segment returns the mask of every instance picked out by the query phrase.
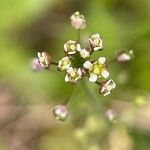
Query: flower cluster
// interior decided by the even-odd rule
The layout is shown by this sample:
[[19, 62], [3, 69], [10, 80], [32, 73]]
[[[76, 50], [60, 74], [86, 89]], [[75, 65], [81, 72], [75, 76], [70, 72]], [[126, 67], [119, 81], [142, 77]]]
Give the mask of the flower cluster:
[[[86, 46], [82, 47], [82, 43], [80, 38], [80, 29], [85, 29], [86, 25], [85, 17], [77, 11], [73, 14], [72, 14], [70, 18], [72, 27], [78, 30], [78, 39], [74, 40], [68, 40], [64, 45], [64, 54], [63, 58], [60, 59], [58, 63], [52, 61], [52, 59], [47, 52], [38, 52], [38, 58], [34, 59], [32, 63], [33, 70], [41, 71], [43, 68], [48, 69], [50, 68], [50, 65], [56, 65], [58, 71], [61, 71], [65, 73], [65, 77], [64, 78], [65, 82], [68, 82], [72, 84], [75, 84], [84, 78], [88, 78], [90, 82], [98, 84], [99, 88], [99, 93], [105, 96], [109, 95], [116, 86], [115, 82], [110, 78], [109, 79], [110, 74], [108, 70], [108, 64], [106, 64], [106, 57], [100, 55], [98, 59], [93, 59], [92, 55], [98, 51], [102, 51], [104, 48], [104, 44], [101, 35], [97, 33], [90, 35], [87, 41], [88, 41]], [[66, 120], [66, 119], [68, 115], [68, 111], [65, 105], [59, 105], [55, 107], [54, 106], [53, 113], [57, 119], [62, 121]], [[125, 62], [131, 60], [133, 53], [134, 52], [130, 50], [129, 52], [122, 51], [118, 53], [115, 60], [119, 62]]]

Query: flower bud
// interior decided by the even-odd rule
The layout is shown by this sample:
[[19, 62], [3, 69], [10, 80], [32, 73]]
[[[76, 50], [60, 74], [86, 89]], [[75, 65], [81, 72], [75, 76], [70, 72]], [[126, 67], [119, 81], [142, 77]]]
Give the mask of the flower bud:
[[38, 72], [42, 70], [44, 68], [39, 64], [38, 59], [39, 58], [33, 58], [31, 62], [31, 68], [33, 71]]
[[118, 52], [117, 57], [117, 59], [116, 57], [117, 61], [121, 63], [129, 61], [133, 58], [133, 50], [126, 51], [125, 50]]
[[112, 109], [108, 109], [105, 113], [106, 119], [108, 119], [110, 121], [114, 121], [116, 116], [113, 110]]
[[60, 121], [65, 121], [67, 118], [69, 114], [69, 112], [66, 106], [64, 105], [59, 105], [55, 106], [52, 110], [52, 111], [56, 119]]
[[80, 54], [82, 58], [86, 59], [86, 58], [90, 57], [90, 50], [86, 48], [87, 49], [81, 49]]
[[85, 21], [85, 17], [84, 16], [80, 14], [81, 13], [77, 11], [76, 13], [75, 11], [75, 13], [71, 15], [70, 20], [71, 18], [71, 24], [74, 28], [78, 30], [79, 29], [84, 29], [86, 26]]
[[38, 61], [41, 66], [46, 69], [48, 69], [50, 64], [51, 64], [51, 58], [47, 52], [40, 52], [42, 53], [38, 52]]
[[103, 48], [103, 42], [99, 34], [97, 33], [95, 34], [94, 34], [91, 36], [90, 36], [89, 40], [91, 48], [95, 51], [102, 50]]
[[111, 92], [116, 86], [115, 82], [111, 79], [106, 81], [101, 83], [100, 88], [100, 93], [104, 96], [106, 96], [110, 94]]

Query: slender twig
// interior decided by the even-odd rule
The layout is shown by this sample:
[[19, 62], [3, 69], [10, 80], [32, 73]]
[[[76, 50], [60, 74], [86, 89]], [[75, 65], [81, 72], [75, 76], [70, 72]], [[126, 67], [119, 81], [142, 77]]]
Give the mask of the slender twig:
[[70, 93], [66, 99], [63, 104], [66, 105], [67, 105], [70, 100], [72, 96], [76, 86], [74, 84], [73, 87]]

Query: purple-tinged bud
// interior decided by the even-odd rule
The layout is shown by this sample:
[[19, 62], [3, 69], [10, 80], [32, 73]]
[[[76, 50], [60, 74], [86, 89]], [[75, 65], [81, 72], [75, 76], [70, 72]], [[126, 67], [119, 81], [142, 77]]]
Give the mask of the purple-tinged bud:
[[112, 109], [108, 109], [105, 113], [106, 120], [107, 119], [110, 121], [114, 121], [116, 116], [113, 110]]
[[39, 72], [44, 68], [39, 64], [38, 59], [38, 58], [33, 58], [31, 62], [31, 69], [36, 72]]
[[48, 69], [50, 64], [51, 64], [52, 59], [51, 58], [47, 52], [40, 52], [42, 53], [38, 52], [38, 59], [39, 63], [43, 68]]
[[71, 24], [74, 28], [78, 30], [79, 29], [84, 29], [86, 27], [85, 18], [84, 16], [79, 13], [81, 12], [76, 11], [75, 13], [71, 15], [70, 20], [71, 18]]
[[101, 95], [106, 96], [110, 94], [111, 92], [116, 86], [115, 82], [111, 79], [106, 81], [105, 81], [100, 84], [100, 94], [103, 94]]
[[123, 50], [117, 53], [117, 58], [116, 56], [117, 61], [121, 63], [129, 61], [133, 58], [133, 50], [125, 51], [127, 50]]
[[69, 112], [66, 106], [64, 105], [59, 105], [55, 106], [52, 110], [52, 111], [56, 119], [60, 121], [65, 121], [67, 118], [69, 114]]

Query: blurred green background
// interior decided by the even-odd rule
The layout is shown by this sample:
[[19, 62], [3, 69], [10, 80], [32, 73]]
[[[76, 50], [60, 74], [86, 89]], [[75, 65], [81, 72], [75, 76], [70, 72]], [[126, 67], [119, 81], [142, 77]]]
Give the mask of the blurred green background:
[[[149, 100], [150, 96], [150, 35], [150, 4], [149, 0], [95, 0], [91, 1], [83, 0], [11, 0], [0, 0], [0, 94], [0, 150], [71, 150], [150, 150], [150, 104]], [[72, 86], [64, 81], [64, 74], [57, 72], [54, 67], [49, 71], [45, 71], [38, 73], [31, 72], [30, 63], [31, 59], [37, 55], [37, 51], [48, 51], [54, 60], [58, 61], [64, 55], [63, 44], [70, 39], [76, 39], [77, 33], [70, 25], [69, 15], [78, 10], [85, 15], [87, 26], [81, 33], [83, 38], [97, 32], [101, 34], [104, 40], [104, 51], [97, 54], [105, 56], [109, 59], [113, 58], [116, 50], [124, 48], [133, 49], [135, 57], [133, 61], [122, 65], [113, 64], [109, 68], [113, 80], [117, 83], [117, 87], [111, 95], [106, 98], [98, 95], [98, 87], [88, 82], [88, 86], [92, 91], [95, 97], [94, 99], [89, 97], [80, 83], [77, 87], [68, 106], [71, 114], [68, 120], [64, 123], [60, 123], [55, 120], [50, 111], [50, 108], [64, 101], [71, 90]], [[116, 123], [110, 123], [104, 116], [104, 112], [111, 107], [116, 113]]]

